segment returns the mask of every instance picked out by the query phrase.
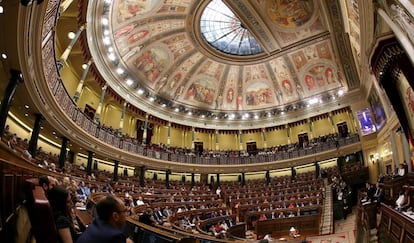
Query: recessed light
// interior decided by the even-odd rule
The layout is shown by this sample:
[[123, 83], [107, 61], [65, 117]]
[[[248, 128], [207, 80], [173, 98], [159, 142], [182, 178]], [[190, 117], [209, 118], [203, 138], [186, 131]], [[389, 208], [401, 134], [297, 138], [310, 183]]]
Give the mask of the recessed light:
[[109, 24], [109, 20], [106, 18], [102, 18], [101, 23], [104, 25], [108, 25]]
[[126, 82], [127, 85], [130, 86], [133, 84], [133, 80], [131, 79], [127, 79]]
[[25, 113], [25, 116], [28, 117], [30, 115], [27, 113]]
[[119, 74], [123, 74], [124, 72], [125, 71], [121, 68], [117, 68], [117, 73]]
[[29, 105], [25, 104], [24, 107], [27, 109], [29, 109]]
[[7, 54], [3, 53], [1, 55], [3, 59], [7, 59]]
[[144, 92], [144, 90], [142, 89], [140, 89], [136, 92], [140, 95], [142, 95]]
[[0, 6], [0, 14], [4, 13], [4, 9], [3, 6]]
[[76, 34], [72, 31], [71, 30], [68, 34], [68, 38], [72, 40], [73, 39], [75, 38]]

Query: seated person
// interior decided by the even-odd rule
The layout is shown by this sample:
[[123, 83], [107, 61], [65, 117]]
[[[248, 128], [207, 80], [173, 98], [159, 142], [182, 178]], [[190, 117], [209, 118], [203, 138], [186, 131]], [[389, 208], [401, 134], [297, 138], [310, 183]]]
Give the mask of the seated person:
[[147, 210], [140, 216], [139, 217], [139, 222], [149, 225], [153, 226], [159, 223], [155, 220], [155, 219], [153, 215], [153, 210], [151, 208], [147, 208]]
[[48, 199], [51, 206], [55, 222], [56, 228], [58, 232], [58, 242], [69, 243], [75, 242], [77, 235], [72, 219], [71, 211], [72, 205], [71, 197], [68, 190], [61, 186], [56, 186], [48, 191]]
[[373, 199], [376, 203], [377, 201], [377, 206], [379, 206], [384, 197], [384, 191], [382, 187], [383, 186], [378, 183], [376, 185], [376, 190], [373, 196]]
[[411, 204], [411, 197], [409, 191], [410, 190], [405, 190], [404, 195], [405, 200], [403, 204], [401, 206], [401, 210], [403, 211], [407, 211], [408, 207], [409, 208]]
[[295, 238], [300, 237], [299, 230], [293, 227], [291, 227], [289, 236], [292, 238]]
[[399, 195], [395, 203], [396, 207], [397, 210], [401, 211], [406, 204], [408, 199], [407, 198], [408, 192], [401, 191], [399, 194]]
[[118, 198], [111, 195], [107, 195], [96, 204], [96, 210], [97, 216], [94, 220], [80, 237], [76, 243], [99, 243], [103, 242], [124, 243], [133, 243], [133, 241], [126, 237], [123, 232], [122, 229], [126, 221], [126, 214], [128, 211], [124, 204], [122, 200]]
[[399, 164], [398, 170], [397, 171], [397, 175], [402, 177], [403, 176], [405, 175], [405, 169], [404, 164]]

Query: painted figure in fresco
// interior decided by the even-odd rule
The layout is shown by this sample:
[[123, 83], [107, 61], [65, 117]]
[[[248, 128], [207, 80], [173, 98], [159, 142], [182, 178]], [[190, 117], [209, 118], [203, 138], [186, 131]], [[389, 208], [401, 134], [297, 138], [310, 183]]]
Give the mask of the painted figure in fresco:
[[226, 95], [227, 103], [232, 103], [233, 101], [234, 96], [234, 92], [233, 88], [229, 88], [227, 92], [227, 97]]
[[306, 75], [305, 78], [306, 87], [307, 85], [308, 87], [309, 92], [311, 90], [315, 87], [315, 81], [312, 76], [308, 75]]
[[158, 3], [159, 0], [119, 0], [118, 9], [118, 14], [117, 18], [118, 22], [122, 22], [129, 19], [139, 15], [142, 15], [152, 10], [154, 6]]
[[283, 98], [283, 94], [280, 90], [276, 89], [275, 90], [275, 95], [279, 105], [283, 104], [282, 103]]
[[129, 33], [135, 28], [136, 24], [132, 24], [128, 25], [124, 27], [123, 27], [115, 32], [115, 38], [118, 38], [123, 36], [124, 35]]
[[140, 30], [142, 31], [138, 31], [138, 32], [133, 34], [129, 36], [127, 40], [128, 44], [133, 44], [144, 38], [148, 35], [149, 31], [147, 30]]
[[192, 99], [196, 101], [212, 105], [215, 95], [215, 91], [212, 87], [210, 83], [206, 83], [205, 80], [199, 80], [191, 84], [186, 93], [185, 99]]
[[215, 109], [217, 109], [221, 107], [223, 103], [223, 96], [220, 94], [217, 98], [215, 102], [216, 103], [215, 105]]
[[408, 87], [406, 90], [407, 100], [409, 108], [409, 110], [412, 112], [410, 113], [414, 113], [414, 96], [413, 91], [411, 87]]
[[174, 99], [177, 99], [183, 94], [184, 90], [184, 85], [181, 85], [178, 89], [175, 94]]
[[172, 89], [176, 86], [181, 79], [181, 75], [182, 77], [181, 73], [177, 73], [173, 78], [169, 84], [169, 88]]
[[274, 0], [272, 1], [267, 1], [268, 14], [274, 23], [282, 27], [289, 28], [293, 28], [301, 26], [310, 20], [313, 12], [313, 1], [291, 0], [288, 1], [284, 0]]
[[148, 80], [152, 83], [157, 79], [163, 68], [163, 66], [159, 61], [161, 57], [156, 55], [156, 51], [149, 50], [142, 53], [141, 56], [136, 59], [135, 64], [138, 69], [139, 70], [145, 75]]
[[156, 83], [155, 88], [155, 90], [161, 90], [166, 84], [168, 79], [168, 75], [167, 75], [163, 77]]
[[327, 68], [325, 71], [325, 76], [328, 84], [334, 83], [335, 81], [333, 74], [333, 72], [331, 68]]
[[293, 88], [291, 82], [288, 80], [283, 80], [282, 82], [282, 86], [285, 92], [286, 93], [290, 95], [293, 93]]
[[237, 98], [236, 102], [237, 104], [237, 110], [242, 110], [243, 107], [242, 106], [243, 99], [241, 95], [238, 95]]

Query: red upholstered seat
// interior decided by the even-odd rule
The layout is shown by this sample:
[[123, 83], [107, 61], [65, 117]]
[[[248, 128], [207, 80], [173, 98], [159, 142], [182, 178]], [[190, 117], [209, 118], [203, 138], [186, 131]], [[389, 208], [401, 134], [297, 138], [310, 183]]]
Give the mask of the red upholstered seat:
[[26, 198], [26, 202], [30, 220], [32, 227], [32, 232], [36, 239], [36, 243], [46, 243], [57, 242], [57, 232], [55, 224], [51, 207], [42, 187], [38, 186], [38, 180], [35, 178], [31, 179], [27, 179], [25, 188]]

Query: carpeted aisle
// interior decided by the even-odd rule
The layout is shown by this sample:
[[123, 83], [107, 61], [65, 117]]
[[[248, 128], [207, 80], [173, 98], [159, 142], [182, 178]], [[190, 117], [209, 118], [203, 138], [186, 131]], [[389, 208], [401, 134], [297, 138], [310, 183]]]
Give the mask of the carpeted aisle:
[[334, 233], [333, 232], [333, 210], [332, 201], [333, 203], [332, 196], [332, 190], [331, 185], [328, 185], [328, 183], [327, 179], [324, 179], [325, 191], [325, 199], [324, 199], [322, 215], [321, 220], [321, 224], [320, 235], [325, 235]]
[[356, 241], [356, 215], [353, 211], [345, 220], [337, 220], [335, 223], [335, 232], [334, 234], [318, 236], [311, 237], [307, 237], [306, 239], [308, 243], [355, 243]]

